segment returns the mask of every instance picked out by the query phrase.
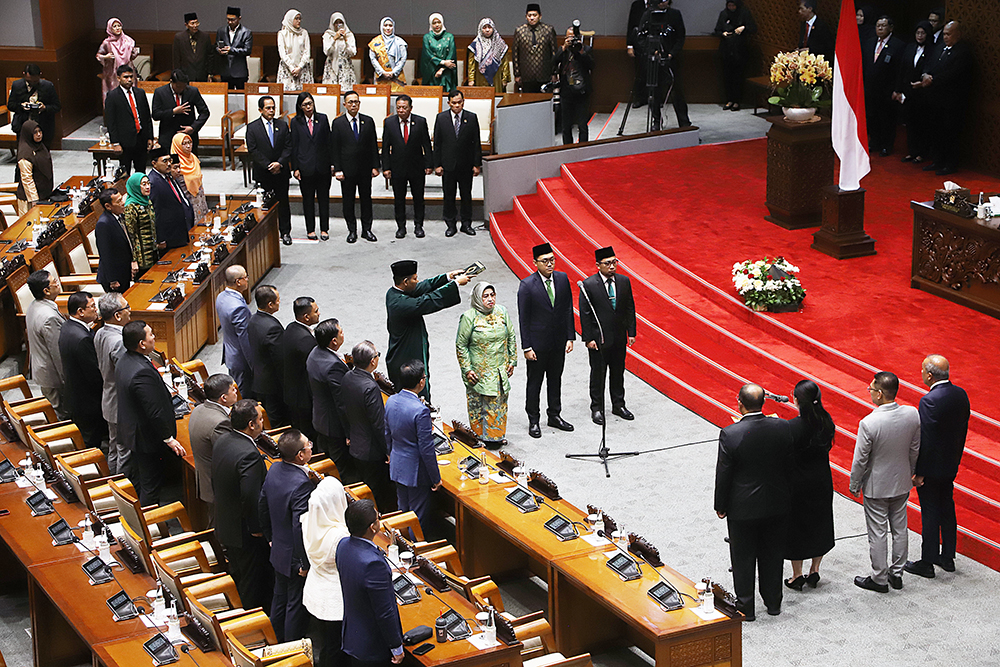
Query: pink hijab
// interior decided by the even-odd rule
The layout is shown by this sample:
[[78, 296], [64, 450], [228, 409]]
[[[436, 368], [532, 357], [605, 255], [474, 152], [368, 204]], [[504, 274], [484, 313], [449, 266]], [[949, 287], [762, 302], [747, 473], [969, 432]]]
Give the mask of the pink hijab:
[[132, 52], [135, 45], [134, 39], [125, 34], [123, 30], [121, 34], [116, 36], [112, 30], [113, 23], [117, 22], [124, 26], [119, 19], [113, 17], [108, 20], [106, 28], [107, 37], [106, 41], [111, 51], [115, 57], [115, 70], [120, 65], [130, 63], [132, 56]]

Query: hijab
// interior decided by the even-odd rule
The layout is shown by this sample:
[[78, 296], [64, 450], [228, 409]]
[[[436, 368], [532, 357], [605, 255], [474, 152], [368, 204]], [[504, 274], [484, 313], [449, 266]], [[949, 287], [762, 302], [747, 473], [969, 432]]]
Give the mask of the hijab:
[[125, 205], [134, 204], [145, 207], [151, 206], [148, 196], [142, 194], [141, 187], [141, 181], [147, 176], [141, 172], [136, 172], [131, 175], [126, 182], [126, 195]]
[[[485, 74], [489, 66], [494, 63], [499, 65], [508, 48], [496, 28], [495, 24], [491, 18], [483, 18], [479, 24], [477, 37], [472, 42], [471, 47], [478, 63], [479, 72]], [[488, 39], [483, 36], [483, 27], [487, 25], [493, 26], [493, 37]]]
[[492, 288], [496, 292], [495, 286], [485, 281], [481, 281], [476, 283], [473, 289], [471, 299], [471, 304], [475, 310], [483, 314], [488, 315], [492, 313], [493, 309], [486, 310], [483, 298], [483, 293], [488, 289]]
[[[394, 20], [390, 17], [386, 16], [379, 22], [379, 36], [383, 42], [387, 51], [390, 51], [398, 38], [396, 37], [395, 33]], [[392, 33], [388, 36], [384, 35], [383, 26], [388, 20], [392, 25]]]
[[37, 122], [29, 119], [22, 124], [17, 151], [17, 161], [26, 160], [32, 163], [34, 172], [40, 172], [52, 179], [52, 167], [51, 158], [48, 148], [41, 142], [34, 142], [34, 130], [39, 127]]
[[330, 17], [329, 26], [325, 33], [328, 38], [332, 40], [334, 39], [337, 31], [335, 24], [338, 20], [342, 22], [346, 34], [351, 34], [351, 32], [342, 13], [338, 12], [334, 12]]
[[191, 152], [185, 154], [182, 148], [182, 143], [185, 138], [190, 137], [187, 134], [178, 132], [173, 138], [171, 142], [171, 153], [178, 155], [180, 162], [180, 169], [184, 178], [185, 184], [189, 192], [192, 196], [196, 196], [200, 190], [202, 185], [202, 175], [199, 159]]
[[[439, 13], [433, 13], [428, 17], [429, 27], [429, 31], [432, 36], [438, 38], [445, 34], [446, 30], [444, 19], [443, 15]], [[441, 20], [442, 27], [440, 32], [435, 32], [432, 25], [435, 18]]]
[[116, 63], [124, 64], [130, 62], [135, 44], [134, 39], [125, 34], [123, 29], [121, 35], [115, 35], [112, 30], [112, 25], [116, 22], [123, 25], [119, 19], [115, 18], [108, 19], [106, 30], [107, 37], [106, 41], [115, 58]]
[[282, 30], [295, 35], [300, 35], [302, 32], [302, 27], [294, 28], [293, 21], [296, 16], [302, 13], [295, 9], [289, 9], [286, 13], [282, 21]]
[[917, 29], [923, 28], [926, 35], [925, 41], [922, 46], [927, 47], [932, 45], [933, 43], [934, 30], [930, 22], [925, 20], [919, 22], [914, 29], [914, 36]]
[[309, 497], [308, 511], [301, 516], [302, 533], [305, 549], [311, 563], [332, 562], [338, 542], [349, 535], [345, 519], [345, 513], [348, 505], [344, 488], [340, 481], [331, 476], [326, 476], [317, 486]]

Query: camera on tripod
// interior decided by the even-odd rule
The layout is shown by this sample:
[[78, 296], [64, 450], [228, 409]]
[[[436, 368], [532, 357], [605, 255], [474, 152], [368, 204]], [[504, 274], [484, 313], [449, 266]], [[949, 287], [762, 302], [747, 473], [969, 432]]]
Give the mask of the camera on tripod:
[[642, 45], [646, 58], [651, 58], [655, 55], [660, 57], [661, 61], [665, 58], [664, 54], [670, 53], [676, 44], [677, 34], [674, 26], [670, 24], [667, 10], [654, 10], [649, 13], [649, 19], [640, 26], [637, 35], [636, 43]]

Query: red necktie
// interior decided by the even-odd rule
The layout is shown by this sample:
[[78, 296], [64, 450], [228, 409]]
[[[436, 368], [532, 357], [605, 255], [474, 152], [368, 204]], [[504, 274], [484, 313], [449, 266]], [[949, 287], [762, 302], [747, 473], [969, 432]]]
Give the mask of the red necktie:
[[175, 94], [177, 105], [178, 106], [182, 106], [181, 97], [179, 94]]
[[404, 120], [403, 123], [403, 133], [404, 143], [408, 143], [408, 120]]
[[133, 96], [132, 90], [130, 88], [128, 95], [129, 100], [135, 123], [137, 133], [141, 133], [141, 127], [139, 118]]
[[809, 38], [811, 31], [812, 26], [809, 24], [807, 24], [807, 28], [806, 32], [805, 39], [803, 46], [808, 46]]
[[180, 203], [184, 204], [184, 201], [176, 187], [176, 186], [171, 177], [165, 177], [175, 195]]
[[878, 47], [875, 53], [875, 62], [877, 62], [879, 58], [879, 56], [886, 43], [885, 40], [881, 40], [878, 45]]
[[312, 118], [308, 118], [307, 120], [308, 130], [311, 137], [313, 133], [313, 122]]

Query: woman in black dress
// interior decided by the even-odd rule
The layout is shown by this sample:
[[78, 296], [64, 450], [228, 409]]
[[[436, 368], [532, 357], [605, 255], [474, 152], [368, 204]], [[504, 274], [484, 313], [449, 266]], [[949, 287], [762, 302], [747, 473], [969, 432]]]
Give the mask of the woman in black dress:
[[[789, 422], [794, 434], [794, 470], [792, 482], [792, 502], [789, 517], [785, 557], [792, 563], [792, 578], [785, 580], [785, 586], [795, 590], [802, 590], [804, 583], [815, 589], [820, 579], [819, 569], [822, 558], [834, 546], [833, 503], [833, 485], [829, 457], [835, 430], [833, 420], [823, 406], [819, 387], [812, 380], [803, 380], [796, 385], [793, 396], [800, 415]], [[803, 575], [803, 562], [807, 559], [812, 559], [808, 576]]]
[[720, 13], [713, 34], [720, 37], [719, 49], [722, 62], [723, 86], [726, 103], [724, 107], [727, 110], [738, 111], [743, 94], [743, 85], [750, 37], [758, 30], [749, 9], [743, 6], [743, 0], [728, 0], [725, 7]]

